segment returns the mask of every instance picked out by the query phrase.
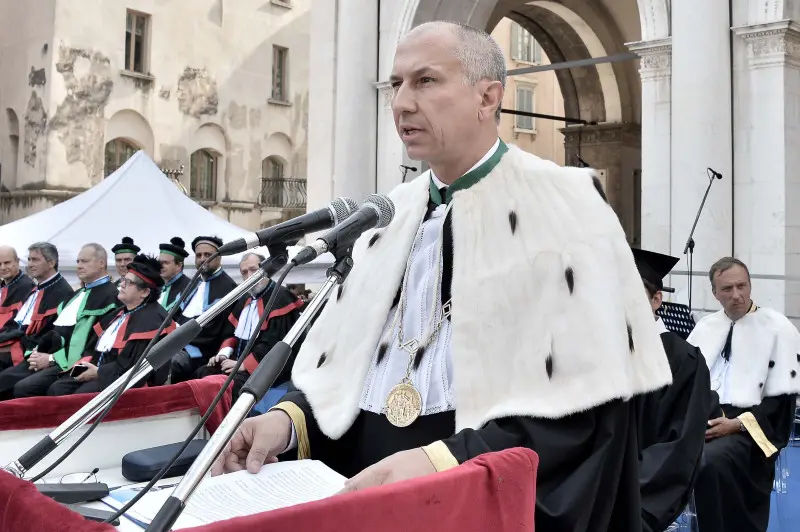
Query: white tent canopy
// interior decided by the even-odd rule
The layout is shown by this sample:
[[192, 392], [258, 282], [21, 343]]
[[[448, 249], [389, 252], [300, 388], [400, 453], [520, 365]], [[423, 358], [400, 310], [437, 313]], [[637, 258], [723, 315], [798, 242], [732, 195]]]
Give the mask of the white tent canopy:
[[[84, 244], [95, 241], [109, 251], [109, 271], [113, 274], [113, 257], [110, 250], [125, 236], [131, 237], [144, 253], [157, 256], [160, 244], [177, 235], [185, 241], [190, 254], [186, 264], [186, 273], [191, 274], [194, 267], [190, 246], [197, 235], [216, 236], [227, 242], [250, 233], [218, 217], [189, 198], [161, 172], [157, 166], [143, 151], [139, 151], [114, 173], [97, 185], [69, 200], [27, 217], [0, 227], [0, 245], [14, 246], [24, 263], [28, 246], [35, 242], [44, 241], [54, 244], [59, 250], [60, 269], [71, 283], [75, 281], [74, 272], [77, 255]], [[328, 254], [307, 265], [295, 268], [286, 279], [287, 283], [320, 283], [325, 281], [325, 272], [332, 262], [332, 256]], [[223, 267], [238, 281], [238, 262], [241, 254], [223, 258]], [[266, 248], [260, 248], [252, 251], [268, 255]], [[292, 257], [300, 248], [290, 248], [289, 253]]]

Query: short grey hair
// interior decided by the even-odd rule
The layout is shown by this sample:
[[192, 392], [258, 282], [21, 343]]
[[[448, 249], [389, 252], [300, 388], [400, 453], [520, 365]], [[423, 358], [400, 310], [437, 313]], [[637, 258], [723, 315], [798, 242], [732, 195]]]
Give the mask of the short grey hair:
[[749, 283], [750, 279], [750, 273], [748, 267], [740, 260], [733, 257], [723, 257], [714, 263], [709, 270], [709, 279], [711, 283], [712, 290], [716, 290], [715, 282], [715, 278], [718, 273], [722, 273], [736, 266], [742, 267], [745, 270]]
[[101, 245], [97, 243], [88, 243], [84, 245], [83, 244], [82, 248], [91, 248], [95, 253], [96, 258], [101, 259], [103, 263], [105, 268], [107, 268], [108, 262], [108, 255], [106, 249]]
[[54, 269], [58, 272], [59, 262], [59, 257], [57, 247], [48, 242], [37, 242], [29, 246], [28, 251], [37, 251], [43, 256], [46, 261], [55, 263]]
[[[437, 31], [446, 30], [451, 32], [458, 40], [461, 45], [455, 52], [463, 68], [466, 83], [472, 86], [482, 80], [499, 81], [505, 89], [507, 78], [506, 60], [502, 49], [495, 39], [487, 32], [459, 22], [443, 21], [434, 21], [421, 24], [412, 29], [408, 36], [427, 31]], [[502, 104], [496, 110], [495, 117], [499, 123]]]
[[238, 264], [242, 264], [247, 259], [252, 257], [256, 257], [258, 260], [259, 264], [266, 260], [266, 259], [267, 258], [262, 255], [252, 252], [246, 252], [241, 258]]

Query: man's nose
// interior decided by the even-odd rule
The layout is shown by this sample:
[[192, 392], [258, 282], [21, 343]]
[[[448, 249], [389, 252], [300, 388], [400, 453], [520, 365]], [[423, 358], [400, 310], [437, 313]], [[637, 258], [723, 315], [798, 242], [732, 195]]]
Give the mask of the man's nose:
[[394, 111], [399, 113], [404, 112], [411, 112], [415, 110], [415, 101], [412, 93], [413, 91], [404, 84], [403, 84], [396, 88], [392, 97], [392, 107]]

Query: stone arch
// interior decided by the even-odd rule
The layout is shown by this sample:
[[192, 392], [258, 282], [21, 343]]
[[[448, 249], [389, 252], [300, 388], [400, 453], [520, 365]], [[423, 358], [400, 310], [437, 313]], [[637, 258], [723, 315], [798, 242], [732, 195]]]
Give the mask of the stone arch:
[[290, 138], [285, 133], [277, 132], [279, 133], [274, 133], [267, 138], [264, 153], [268, 156], [276, 156], [280, 159], [287, 165], [287, 169], [293, 158], [293, 144]]
[[107, 143], [116, 139], [121, 138], [136, 146], [146, 152], [151, 158], [154, 157], [154, 135], [151, 127], [146, 118], [136, 111], [128, 109], [124, 109], [117, 112], [106, 122], [105, 141]]
[[193, 152], [199, 149], [210, 149], [216, 152], [219, 156], [226, 157], [230, 150], [230, 142], [227, 134], [223, 128], [217, 124], [209, 122], [202, 125], [197, 129], [193, 137], [190, 151]]

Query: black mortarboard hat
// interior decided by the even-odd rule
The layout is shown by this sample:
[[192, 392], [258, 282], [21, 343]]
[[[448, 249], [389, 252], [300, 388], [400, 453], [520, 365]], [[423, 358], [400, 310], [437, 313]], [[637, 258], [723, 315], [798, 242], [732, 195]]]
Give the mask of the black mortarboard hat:
[[635, 262], [641, 277], [649, 282], [662, 291], [673, 291], [675, 290], [663, 287], [663, 280], [680, 260], [674, 257], [642, 249], [632, 248]]
[[130, 237], [126, 236], [122, 238], [121, 243], [116, 245], [112, 248], [112, 252], [116, 255], [116, 254], [125, 253], [137, 254], [140, 252], [141, 248], [135, 245], [134, 240]]
[[172, 237], [169, 243], [164, 243], [160, 244], [159, 248], [161, 252], [167, 253], [172, 255], [180, 259], [184, 259], [188, 257], [189, 253], [185, 249], [185, 244], [184, 240], [179, 237]]
[[136, 256], [132, 262], [127, 267], [128, 271], [132, 273], [142, 280], [149, 288], [160, 288], [165, 284], [160, 274], [161, 267], [160, 262], [156, 259], [143, 254]]
[[196, 250], [197, 245], [202, 244], [206, 244], [218, 249], [223, 245], [223, 240], [215, 236], [199, 236], [193, 240], [192, 245], [192, 251]]

